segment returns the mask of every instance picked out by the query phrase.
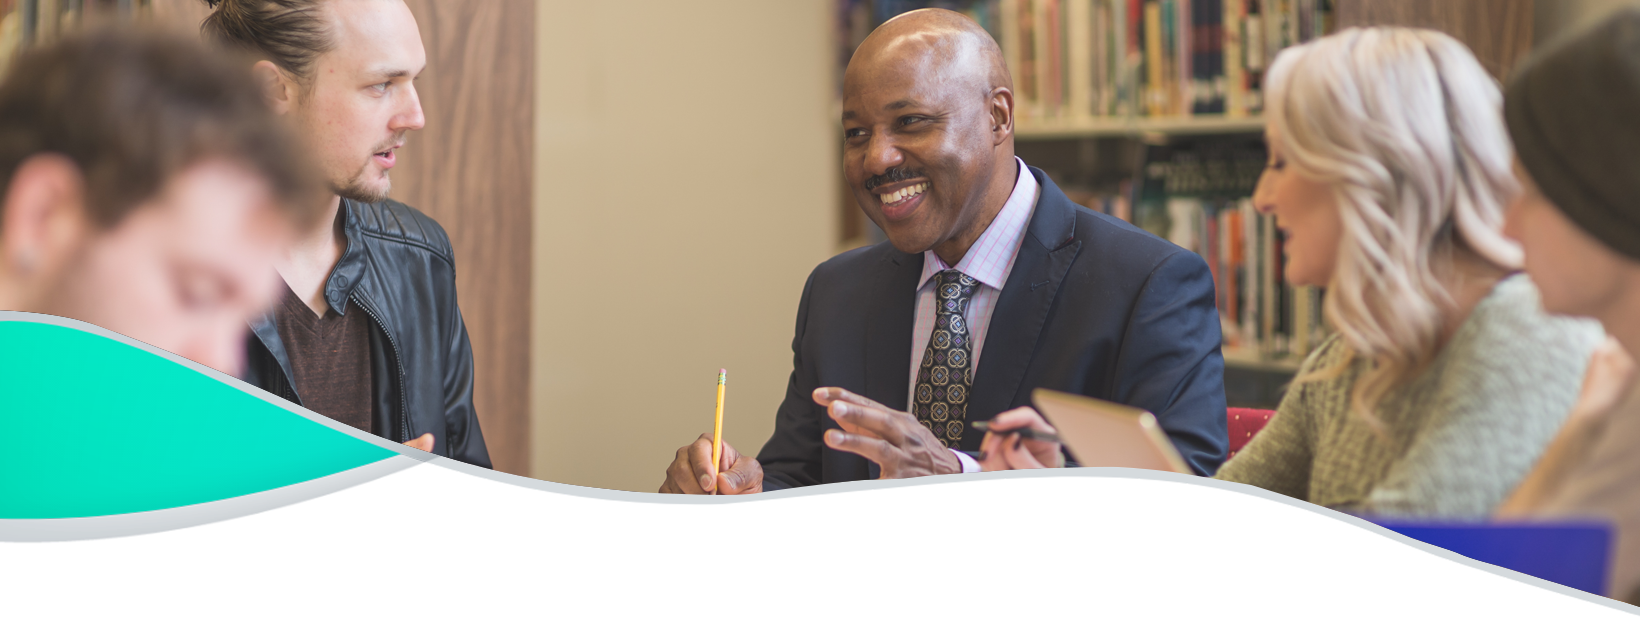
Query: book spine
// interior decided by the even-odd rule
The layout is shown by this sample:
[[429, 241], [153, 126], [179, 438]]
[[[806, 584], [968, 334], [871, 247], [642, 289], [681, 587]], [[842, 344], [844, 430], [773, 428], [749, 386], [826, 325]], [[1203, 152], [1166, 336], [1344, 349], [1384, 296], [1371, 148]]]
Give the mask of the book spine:
[[1245, 277], [1243, 281], [1242, 333], [1243, 343], [1250, 348], [1256, 348], [1258, 343], [1257, 323], [1259, 303], [1263, 298], [1259, 288], [1262, 272], [1259, 266], [1258, 233], [1258, 215], [1252, 206], [1251, 201], [1244, 201], [1242, 207], [1243, 241], [1245, 254]]
[[1201, 73], [1208, 63], [1204, 56], [1207, 52], [1207, 26], [1202, 19], [1202, 12], [1207, 6], [1207, 0], [1194, 0], [1191, 4], [1191, 109], [1192, 115], [1201, 115], [1207, 111], [1204, 95], [1208, 95], [1202, 80], [1206, 76]]
[[1260, 245], [1261, 291], [1262, 297], [1260, 304], [1261, 313], [1259, 330], [1261, 351], [1267, 356], [1275, 354], [1278, 305], [1278, 290], [1276, 268], [1276, 259], [1280, 250], [1275, 237], [1274, 216], [1261, 214], [1259, 218], [1260, 233], [1259, 238]]
[[1072, 118], [1087, 119], [1097, 115], [1102, 56], [1102, 39], [1099, 27], [1099, 15], [1095, 0], [1066, 0], [1064, 8], [1067, 87], [1068, 91], [1068, 104]]
[[1092, 116], [1101, 117], [1113, 114], [1113, 103], [1116, 91], [1115, 68], [1116, 49], [1114, 45], [1113, 7], [1110, 0], [1096, 0], [1093, 6], [1091, 29], [1094, 37], [1093, 46], [1094, 53], [1091, 96]]
[[1127, 116], [1140, 114], [1143, 109], [1139, 86], [1143, 65], [1141, 28], [1143, 12], [1141, 0], [1113, 0], [1113, 24], [1117, 39], [1114, 45], [1118, 52], [1118, 73], [1116, 77], [1118, 88], [1115, 116]]
[[1243, 50], [1243, 26], [1245, 22], [1245, 0], [1224, 0], [1224, 10], [1222, 14], [1222, 20], [1224, 31], [1223, 68], [1226, 86], [1225, 99], [1225, 114], [1233, 118], [1241, 118], [1247, 116], [1246, 93], [1245, 56]]
[[1033, 120], [1039, 117], [1039, 95], [1037, 75], [1037, 45], [1036, 12], [1035, 5], [1041, 0], [1019, 0], [1020, 56], [1020, 66], [1021, 72], [1018, 77], [1018, 84], [1021, 94], [1019, 108], [1024, 118]]
[[1221, 210], [1217, 208], [1203, 211], [1203, 238], [1204, 242], [1203, 255], [1207, 261], [1214, 285], [1215, 305], [1222, 312], [1225, 307], [1225, 292], [1223, 279], [1224, 271], [1222, 263], [1222, 236], [1219, 224], [1218, 214]]
[[1191, 23], [1191, 14], [1192, 0], [1173, 0], [1173, 12], [1168, 22], [1172, 29], [1170, 56], [1172, 74], [1170, 78], [1170, 113], [1176, 115], [1187, 115], [1191, 113], [1192, 87], [1191, 39], [1194, 30]]
[[1044, 29], [1047, 45], [1043, 56], [1047, 61], [1046, 75], [1048, 79], [1046, 99], [1047, 103], [1047, 117], [1055, 119], [1063, 118], [1067, 102], [1065, 48], [1065, 24], [1062, 18], [1062, 0], [1045, 0], [1045, 18]]
[[1204, 15], [1208, 25], [1210, 53], [1207, 57], [1207, 68], [1205, 72], [1209, 77], [1212, 95], [1208, 107], [1208, 113], [1221, 114], [1226, 112], [1228, 90], [1225, 57], [1224, 0], [1210, 0], [1210, 8]]
[[1101, 117], [1112, 114], [1112, 108], [1118, 89], [1117, 74], [1119, 51], [1116, 45], [1115, 9], [1112, 0], [1094, 0], [1091, 10], [1094, 57], [1091, 80], [1092, 84], [1091, 96], [1092, 116]]
[[1285, 17], [1284, 0], [1267, 0], [1263, 16], [1265, 27], [1265, 43], [1267, 63], [1273, 61], [1277, 53], [1284, 47], [1285, 30], [1284, 21]]
[[1164, 97], [1161, 90], [1164, 84], [1164, 76], [1161, 1], [1151, 0], [1144, 4], [1144, 41], [1145, 51], [1144, 60], [1146, 81], [1143, 87], [1146, 114], [1159, 117], [1163, 112]]
[[1001, 34], [1000, 44], [1008, 70], [1015, 82], [1016, 114], [1022, 114], [1025, 107], [1025, 100], [1022, 49], [1022, 26], [1019, 18], [1021, 14], [1020, 5], [1032, 0], [1000, 0], [998, 7], [998, 27]]
[[1051, 56], [1053, 49], [1053, 39], [1050, 16], [1052, 0], [1034, 0], [1032, 16], [1033, 23], [1032, 32], [1035, 91], [1035, 117], [1040, 118], [1050, 118], [1057, 110], [1054, 88], [1055, 64]]
[[1228, 344], [1233, 346], [1240, 344], [1239, 331], [1235, 330], [1240, 304], [1240, 250], [1239, 203], [1232, 203], [1220, 215], [1220, 231], [1224, 239], [1221, 245], [1221, 253], [1224, 257], [1223, 263], [1224, 283], [1223, 287], [1225, 302], [1221, 308], [1225, 326], [1223, 332]]
[[1300, 0], [1281, 0], [1285, 10], [1283, 17], [1284, 21], [1283, 49], [1303, 42], [1300, 36], [1299, 27], [1301, 22], [1300, 9]]

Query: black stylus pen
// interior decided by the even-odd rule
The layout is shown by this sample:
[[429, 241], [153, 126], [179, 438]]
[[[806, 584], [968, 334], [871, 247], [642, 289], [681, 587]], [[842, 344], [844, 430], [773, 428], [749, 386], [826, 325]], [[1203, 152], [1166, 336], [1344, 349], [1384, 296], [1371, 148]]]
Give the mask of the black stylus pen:
[[[1018, 434], [1021, 438], [1056, 443], [1061, 442], [1058, 436], [1052, 433], [1042, 432], [1029, 428], [1019, 428], [1005, 431], [998, 431], [997, 434]], [[976, 421], [969, 424], [974, 428], [981, 431], [990, 432], [990, 421]]]
[[[462, 517], [485, 527], [495, 528], [495, 519], [491, 519], [483, 510], [472, 507], [471, 502], [463, 501], [456, 505], [456, 512], [461, 512]], [[403, 471], [403, 473], [394, 473], [394, 479], [399, 479], [402, 483], [419, 484], [428, 484], [427, 480], [419, 478], [409, 471]]]

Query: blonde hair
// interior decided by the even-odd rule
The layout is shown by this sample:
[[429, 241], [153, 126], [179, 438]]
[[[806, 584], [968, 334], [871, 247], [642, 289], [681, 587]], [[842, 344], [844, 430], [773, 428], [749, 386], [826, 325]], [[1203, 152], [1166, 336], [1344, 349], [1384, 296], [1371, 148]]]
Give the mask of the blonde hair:
[[1267, 78], [1267, 119], [1288, 162], [1302, 175], [1331, 187], [1343, 222], [1343, 237], [1323, 308], [1346, 349], [1335, 365], [1300, 376], [1297, 383], [1337, 378], [1359, 359], [1369, 363], [1351, 390], [1351, 409], [1381, 430], [1374, 411], [1388, 391], [1410, 381], [1436, 357], [1442, 328], [1455, 312], [1454, 298], [1438, 276], [1451, 268], [1455, 252], [1465, 252], [1504, 269], [1519, 268], [1521, 249], [1501, 234], [1504, 208], [1520, 190], [1510, 168], [1512, 149], [1502, 118], [1499, 86], [1463, 44], [1442, 33], [1420, 29], [1381, 27], [1347, 30], [1283, 51], [1274, 61]]

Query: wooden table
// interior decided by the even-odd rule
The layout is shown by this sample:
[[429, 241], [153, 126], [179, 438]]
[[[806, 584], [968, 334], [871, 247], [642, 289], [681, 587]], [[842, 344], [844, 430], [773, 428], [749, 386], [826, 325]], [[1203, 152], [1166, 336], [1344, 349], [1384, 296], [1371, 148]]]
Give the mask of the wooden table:
[[[632, 615], [808, 615], [926, 615], [921, 612], [833, 601], [837, 598], [875, 593], [869, 589], [834, 585], [791, 588], [770, 583], [764, 576], [764, 568], [728, 560], [658, 562], [661, 573], [660, 583], [637, 583], [621, 581], [626, 593], [626, 611]], [[150, 588], [166, 584], [162, 578], [166, 556], [153, 553], [129, 553], [81, 547], [63, 551], [93, 589]], [[678, 533], [632, 533], [638, 537], [676, 545]], [[1076, 553], [1060, 550], [1042, 550], [1045, 555], [1077, 559]]]

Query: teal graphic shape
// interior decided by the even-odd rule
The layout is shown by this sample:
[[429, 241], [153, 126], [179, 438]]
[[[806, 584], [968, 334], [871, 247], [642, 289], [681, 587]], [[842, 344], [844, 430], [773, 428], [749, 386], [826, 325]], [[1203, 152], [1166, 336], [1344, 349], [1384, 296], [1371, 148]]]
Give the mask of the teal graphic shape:
[[173, 508], [242, 496], [322, 477], [388, 458], [396, 453], [316, 422], [188, 366], [120, 340], [61, 326], [19, 321], [0, 321], [0, 512], [0, 519], [47, 519], [104, 516]]

